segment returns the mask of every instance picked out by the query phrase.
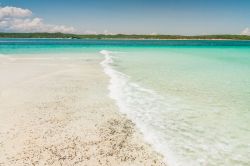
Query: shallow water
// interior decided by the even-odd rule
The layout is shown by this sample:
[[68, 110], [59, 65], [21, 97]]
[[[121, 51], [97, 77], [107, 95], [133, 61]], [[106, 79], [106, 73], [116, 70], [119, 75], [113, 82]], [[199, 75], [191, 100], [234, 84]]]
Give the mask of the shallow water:
[[191, 166], [197, 166], [204, 165], [208, 166], [229, 165], [245, 166], [250, 165], [250, 63], [250, 42], [244, 41], [126, 41], [73, 40], [28, 40], [22, 39], [16, 40], [8, 39], [0, 41], [0, 54], [5, 55], [20, 54], [20, 56], [29, 55], [38, 53], [51, 56], [67, 52], [72, 54], [72, 56], [95, 56], [101, 59], [105, 56], [105, 60], [101, 64], [104, 68], [105, 73], [109, 75], [111, 79], [109, 87], [111, 97], [116, 100], [121, 112], [125, 114], [136, 123], [138, 128], [143, 132], [146, 140], [153, 145], [154, 148], [165, 156], [167, 161], [170, 165]]

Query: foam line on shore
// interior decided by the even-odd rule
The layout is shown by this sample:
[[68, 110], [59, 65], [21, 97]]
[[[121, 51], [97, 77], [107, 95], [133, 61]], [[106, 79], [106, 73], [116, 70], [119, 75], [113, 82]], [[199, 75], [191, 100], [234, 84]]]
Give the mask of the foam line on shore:
[[[158, 152], [164, 156], [164, 162], [171, 166], [176, 166], [178, 165], [175, 158], [174, 158], [166, 144], [162, 144], [163, 139], [161, 137], [159, 132], [153, 130], [153, 128], [149, 128], [150, 124], [144, 123], [146, 122], [153, 121], [152, 118], [154, 119], [156, 117], [150, 117], [146, 115], [150, 115], [149, 111], [153, 111], [154, 107], [156, 106], [155, 101], [161, 101], [164, 99], [153, 90], [144, 88], [137, 84], [129, 81], [129, 76], [125, 74], [114, 69], [111, 65], [114, 63], [113, 56], [117, 53], [106, 50], [103, 50], [99, 52], [104, 55], [105, 59], [101, 63], [104, 69], [104, 71], [110, 78], [110, 83], [108, 87], [110, 93], [110, 97], [115, 100], [118, 107], [121, 113], [125, 114], [128, 118], [134, 122], [143, 135], [145, 140]], [[146, 118], [146, 121], [142, 120]]]

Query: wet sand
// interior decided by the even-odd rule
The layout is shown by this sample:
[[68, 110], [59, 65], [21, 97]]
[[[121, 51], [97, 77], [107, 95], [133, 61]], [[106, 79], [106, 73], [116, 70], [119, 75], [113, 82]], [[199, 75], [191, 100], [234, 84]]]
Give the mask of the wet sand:
[[67, 166], [76, 165], [111, 165], [115, 166], [136, 165], [164, 165], [162, 156], [153, 151], [151, 147], [143, 141], [142, 135], [138, 133], [133, 123], [120, 114], [117, 107], [112, 99], [108, 95], [108, 91], [107, 87], [109, 82], [108, 76], [104, 73], [100, 63], [102, 59], [79, 57], [72, 58], [68, 57], [33, 56], [25, 57], [12, 57], [0, 56], [0, 63], [0, 155], [0, 166], [49, 165], [63, 165]]

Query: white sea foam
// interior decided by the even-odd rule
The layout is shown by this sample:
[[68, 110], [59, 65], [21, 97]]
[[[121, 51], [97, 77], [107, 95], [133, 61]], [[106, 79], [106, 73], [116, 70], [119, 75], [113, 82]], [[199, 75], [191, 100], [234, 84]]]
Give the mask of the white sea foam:
[[[176, 160], [173, 156], [166, 144], [164, 138], [159, 131], [155, 130], [154, 131], [155, 127], [164, 129], [164, 126], [158, 125], [163, 122], [158, 122], [158, 116], [160, 116], [160, 110], [164, 110], [159, 108], [159, 102], [163, 101], [162, 97], [152, 90], [144, 88], [137, 84], [129, 81], [129, 76], [126, 75], [116, 70], [111, 66], [114, 62], [113, 57], [115, 53], [107, 50], [103, 50], [99, 52], [104, 55], [105, 59], [101, 63], [104, 69], [104, 71], [110, 78], [109, 90], [110, 92], [110, 97], [115, 100], [121, 112], [134, 122], [138, 128], [143, 134], [146, 141], [151, 144], [156, 151], [164, 155], [166, 163], [171, 166], [175, 166], [179, 165]], [[154, 115], [152, 118], [152, 111]]]

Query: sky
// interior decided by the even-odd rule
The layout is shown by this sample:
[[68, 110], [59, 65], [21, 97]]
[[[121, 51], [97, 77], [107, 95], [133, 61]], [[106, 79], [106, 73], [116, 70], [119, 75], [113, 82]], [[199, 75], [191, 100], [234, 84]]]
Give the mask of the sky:
[[182, 35], [196, 35], [219, 34], [241, 34], [250, 35], [250, 0], [0, 0], [0, 32], [57, 32], [87, 34], [116, 34], [120, 33], [127, 34], [159, 34]]

